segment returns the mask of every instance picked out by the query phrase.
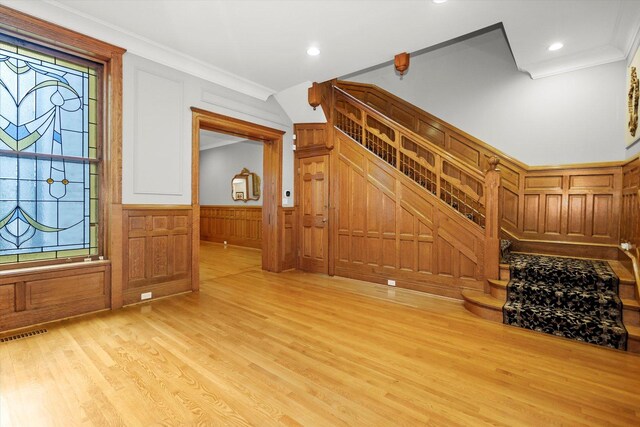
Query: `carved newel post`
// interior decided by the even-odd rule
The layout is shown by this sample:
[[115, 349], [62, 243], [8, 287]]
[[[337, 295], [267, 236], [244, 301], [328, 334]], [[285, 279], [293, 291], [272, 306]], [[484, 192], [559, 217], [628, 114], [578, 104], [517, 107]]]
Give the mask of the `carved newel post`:
[[[500, 227], [499, 204], [500, 172], [496, 169], [501, 159], [493, 156], [488, 159], [489, 168], [485, 175], [485, 186], [484, 190], [485, 200], [485, 238], [484, 267], [485, 279], [499, 279], [500, 249]], [[484, 287], [488, 287], [487, 283]]]

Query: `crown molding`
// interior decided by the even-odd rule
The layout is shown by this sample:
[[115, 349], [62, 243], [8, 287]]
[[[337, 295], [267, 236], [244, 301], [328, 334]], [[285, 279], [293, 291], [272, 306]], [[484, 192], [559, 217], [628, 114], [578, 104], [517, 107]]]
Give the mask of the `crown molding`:
[[559, 57], [559, 58], [547, 61], [528, 64], [518, 65], [518, 69], [529, 74], [532, 79], [536, 79], [558, 75], [565, 73], [624, 60], [626, 57], [624, 53], [618, 49], [612, 46], [603, 46], [568, 56]]
[[31, 1], [9, 0], [0, 0], [1, 4], [19, 11], [104, 41], [126, 48], [127, 52], [161, 64], [260, 100], [264, 101], [276, 91], [194, 58], [128, 31], [67, 7], [54, 0], [35, 0]]

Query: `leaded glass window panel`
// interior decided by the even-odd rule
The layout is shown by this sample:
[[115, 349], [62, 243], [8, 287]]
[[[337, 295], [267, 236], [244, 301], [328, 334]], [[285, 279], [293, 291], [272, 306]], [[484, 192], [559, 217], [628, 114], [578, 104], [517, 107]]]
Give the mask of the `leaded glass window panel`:
[[5, 42], [0, 42], [0, 264], [7, 263], [93, 255], [98, 253], [98, 187], [99, 183], [98, 132], [98, 66], [82, 65], [84, 61], [76, 63], [55, 55], [50, 55]]

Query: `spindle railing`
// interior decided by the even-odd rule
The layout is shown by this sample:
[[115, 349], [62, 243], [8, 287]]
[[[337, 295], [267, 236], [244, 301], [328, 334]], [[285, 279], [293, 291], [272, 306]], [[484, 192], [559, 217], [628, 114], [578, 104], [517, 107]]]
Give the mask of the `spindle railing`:
[[[482, 228], [486, 228], [485, 176], [483, 172], [471, 167], [436, 145], [431, 143], [423, 137], [395, 122], [341, 89], [334, 86], [334, 125], [338, 129], [448, 205], [462, 215]], [[497, 207], [497, 196], [495, 202]]]

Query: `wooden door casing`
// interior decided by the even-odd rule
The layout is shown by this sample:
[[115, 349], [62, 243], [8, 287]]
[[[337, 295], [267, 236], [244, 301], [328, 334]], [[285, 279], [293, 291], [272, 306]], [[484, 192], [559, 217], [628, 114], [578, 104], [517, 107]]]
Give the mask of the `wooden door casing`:
[[329, 214], [328, 210], [329, 198], [329, 155], [321, 155], [299, 159], [300, 189], [300, 229], [299, 252], [299, 265], [302, 270], [307, 271], [328, 274], [328, 249], [328, 228]]

